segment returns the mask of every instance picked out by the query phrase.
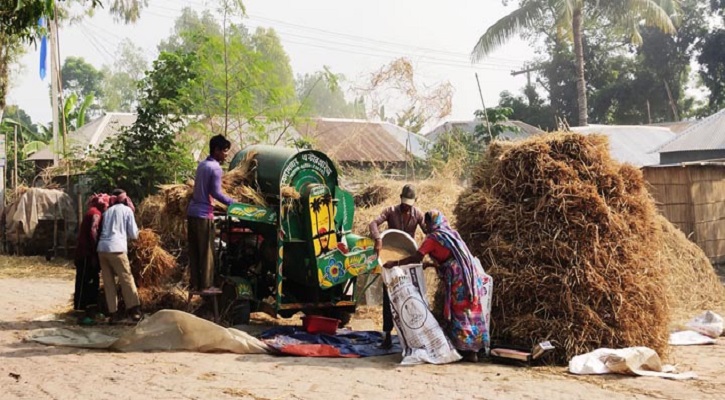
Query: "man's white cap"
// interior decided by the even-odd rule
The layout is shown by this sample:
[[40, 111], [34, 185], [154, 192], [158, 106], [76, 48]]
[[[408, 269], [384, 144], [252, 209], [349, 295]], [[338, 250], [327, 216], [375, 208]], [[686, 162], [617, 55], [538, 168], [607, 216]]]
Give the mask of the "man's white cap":
[[415, 189], [412, 184], [406, 184], [403, 188], [401, 194], [401, 203], [411, 206], [415, 205], [415, 200], [416, 196]]

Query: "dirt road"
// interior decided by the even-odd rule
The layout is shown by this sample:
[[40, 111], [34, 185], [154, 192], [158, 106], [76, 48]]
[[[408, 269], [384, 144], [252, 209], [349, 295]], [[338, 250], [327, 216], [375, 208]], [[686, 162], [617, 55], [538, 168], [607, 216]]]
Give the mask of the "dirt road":
[[569, 375], [561, 368], [544, 368], [528, 369], [481, 364], [426, 365], [410, 367], [398, 366], [399, 356], [358, 359], [325, 359], [217, 354], [175, 353], [118, 353], [50, 347], [23, 341], [28, 330], [59, 325], [59, 322], [37, 322], [32, 319], [64, 308], [72, 291], [72, 282], [67, 280], [0, 278], [0, 398], [5, 399], [337, 399], [420, 399], [435, 398], [458, 399], [630, 399], [634, 398], [695, 399], [723, 398], [725, 383], [725, 341], [722, 337], [716, 346], [677, 348], [669, 361], [677, 364], [680, 370], [694, 370], [701, 378], [696, 381], [671, 381], [654, 378], [606, 377], [577, 377]]

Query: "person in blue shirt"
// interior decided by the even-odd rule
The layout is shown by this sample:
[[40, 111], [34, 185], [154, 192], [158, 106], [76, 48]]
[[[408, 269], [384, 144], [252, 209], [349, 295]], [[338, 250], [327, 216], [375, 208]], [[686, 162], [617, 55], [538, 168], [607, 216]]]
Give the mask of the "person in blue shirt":
[[120, 286], [128, 316], [135, 323], [141, 319], [140, 304], [136, 285], [132, 274], [129, 260], [127, 255], [128, 249], [128, 240], [134, 240], [138, 238], [138, 228], [135, 221], [133, 204], [126, 194], [122, 189], [115, 189], [110, 202], [111, 206], [103, 213], [101, 233], [98, 243], [98, 253], [101, 269], [105, 295], [111, 323], [120, 322], [122, 317], [118, 310], [116, 276]]

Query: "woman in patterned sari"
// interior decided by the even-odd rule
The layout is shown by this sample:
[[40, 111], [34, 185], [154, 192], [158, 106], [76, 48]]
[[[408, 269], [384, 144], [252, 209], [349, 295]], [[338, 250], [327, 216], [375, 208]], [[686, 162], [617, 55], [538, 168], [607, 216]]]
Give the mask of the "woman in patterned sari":
[[489, 310], [484, 306], [491, 303], [486, 300], [490, 294], [490, 277], [485, 274], [478, 260], [470, 252], [458, 233], [450, 227], [444, 215], [436, 209], [425, 213], [425, 224], [428, 235], [416, 254], [398, 261], [386, 262], [385, 268], [421, 262], [427, 254], [439, 264], [437, 271], [446, 288], [444, 308], [444, 330], [456, 349], [462, 354], [465, 360], [476, 362], [478, 352], [489, 346]]

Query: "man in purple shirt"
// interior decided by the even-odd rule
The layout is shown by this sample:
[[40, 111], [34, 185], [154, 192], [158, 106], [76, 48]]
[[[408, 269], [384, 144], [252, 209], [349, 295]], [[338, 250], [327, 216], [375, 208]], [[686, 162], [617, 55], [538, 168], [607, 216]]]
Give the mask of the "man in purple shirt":
[[193, 195], [187, 211], [190, 278], [191, 290], [213, 293], [220, 291], [214, 287], [214, 258], [213, 247], [214, 241], [213, 198], [228, 206], [234, 201], [222, 193], [221, 186], [223, 172], [220, 164], [225, 161], [231, 144], [223, 135], [215, 135], [209, 142], [210, 156], [200, 163], [197, 168]]

